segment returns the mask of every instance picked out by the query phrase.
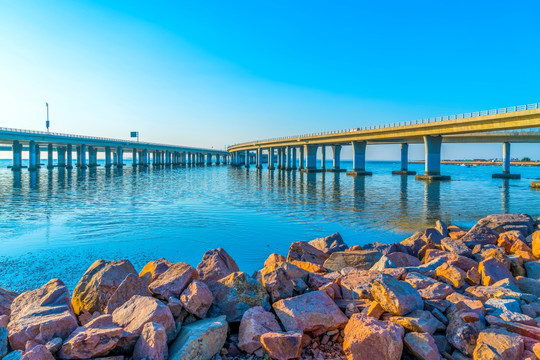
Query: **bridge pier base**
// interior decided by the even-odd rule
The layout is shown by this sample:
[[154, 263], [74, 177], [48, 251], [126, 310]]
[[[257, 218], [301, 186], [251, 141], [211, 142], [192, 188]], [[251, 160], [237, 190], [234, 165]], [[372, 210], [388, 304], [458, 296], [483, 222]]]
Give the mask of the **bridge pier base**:
[[442, 175], [440, 174], [441, 158], [441, 154], [442, 136], [424, 136], [425, 152], [425, 174], [416, 175], [415, 179], [423, 181], [446, 181], [451, 180], [451, 176]]
[[73, 149], [71, 144], [68, 144], [67, 147], [66, 151], [67, 151], [67, 160], [66, 168], [69, 169], [73, 169]]
[[510, 173], [510, 162], [511, 158], [510, 151], [510, 143], [508, 142], [504, 142], [503, 145], [503, 173], [500, 173], [492, 174], [492, 178], [507, 179], [520, 179], [522, 175], [518, 174], [514, 174]]
[[47, 169], [51, 170], [52, 169], [54, 168], [53, 161], [53, 146], [52, 144], [48, 144], [47, 149]]
[[124, 164], [123, 163], [123, 148], [119, 146], [118, 148], [117, 146], [117, 156], [116, 167], [118, 168], [122, 168]]
[[245, 164], [244, 164], [246, 169], [250, 167], [250, 154], [249, 150], [247, 150], [243, 153], [245, 153], [245, 157], [244, 159]]
[[313, 173], [320, 172], [323, 170], [321, 169], [317, 169], [317, 150], [318, 146], [316, 145], [304, 145], [306, 156], [306, 166], [305, 168], [301, 170], [301, 172], [306, 173]]
[[110, 168], [112, 166], [111, 157], [111, 151], [110, 147], [105, 147], [105, 166], [106, 168]]
[[340, 159], [341, 145], [334, 145], [332, 146], [333, 154], [333, 167], [330, 169], [325, 170], [328, 172], [340, 173], [338, 172], [346, 172], [346, 169], [341, 169], [340, 166]]
[[401, 170], [397, 171], [392, 171], [392, 174], [397, 175], [416, 175], [416, 171], [409, 171], [408, 168], [408, 147], [409, 147], [408, 143], [402, 143], [401, 146]]
[[297, 151], [296, 147], [293, 147], [291, 150], [291, 154], [292, 158], [291, 163], [291, 170], [296, 170], [298, 169], [297, 164], [297, 158], [296, 151]]
[[354, 176], [371, 176], [373, 173], [365, 170], [366, 165], [365, 156], [366, 148], [367, 144], [366, 141], [352, 141], [353, 155], [353, 171], [347, 171], [347, 175]]
[[304, 151], [304, 147], [300, 147], [299, 150], [299, 170], [303, 170], [305, 167], [305, 160]]
[[16, 140], [13, 143], [13, 161], [11, 169], [13, 171], [20, 171], [22, 168], [22, 144], [18, 143], [20, 142]]
[[66, 167], [66, 148], [64, 147], [57, 147], [57, 155], [58, 161], [57, 166], [60, 168]]
[[87, 167], [87, 148], [84, 144], [79, 147], [80, 154], [80, 158], [78, 163], [78, 167], [81, 169], [86, 169]]

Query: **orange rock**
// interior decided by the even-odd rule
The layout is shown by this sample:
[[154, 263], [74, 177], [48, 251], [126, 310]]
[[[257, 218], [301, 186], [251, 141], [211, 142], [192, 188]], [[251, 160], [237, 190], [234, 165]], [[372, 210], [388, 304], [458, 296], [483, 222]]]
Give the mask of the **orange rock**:
[[494, 258], [489, 258], [479, 263], [479, 271], [482, 277], [482, 285], [488, 286], [493, 284], [498, 281], [505, 279], [509, 279], [515, 283], [516, 281], [512, 274], [505, 265]]
[[286, 260], [287, 259], [283, 256], [275, 253], [271, 253], [273, 254], [270, 254], [264, 263], [264, 267], [268, 267], [281, 262], [285, 262]]
[[474, 360], [495, 359], [520, 360], [524, 349], [524, 341], [520, 336], [501, 329], [490, 329], [481, 332], [478, 337], [475, 349], [473, 355]]
[[294, 260], [290, 262], [300, 268], [312, 273], [324, 274], [328, 272], [321, 266], [317, 264], [303, 261]]
[[366, 315], [374, 318], [379, 319], [381, 316], [385, 311], [384, 310], [378, 302], [374, 301], [372, 301], [369, 306], [365, 308], [362, 312]]
[[534, 232], [532, 236], [532, 250], [535, 257], [540, 258], [540, 230], [538, 230]]
[[461, 288], [464, 284], [465, 280], [467, 276], [464, 271], [454, 266], [447, 264], [449, 263], [445, 263], [436, 269], [436, 274], [439, 280], [443, 281], [451, 285], [455, 288]]
[[167, 270], [173, 263], [161, 257], [160, 259], [148, 262], [139, 273], [139, 276], [144, 282], [147, 286], [153, 281], [157, 279], [157, 277]]

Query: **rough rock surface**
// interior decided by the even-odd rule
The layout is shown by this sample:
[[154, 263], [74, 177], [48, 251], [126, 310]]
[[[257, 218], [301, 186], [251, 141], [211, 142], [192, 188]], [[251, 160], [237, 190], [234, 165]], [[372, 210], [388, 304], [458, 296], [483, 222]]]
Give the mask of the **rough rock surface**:
[[11, 305], [13, 301], [19, 294], [18, 294], [14, 292], [0, 287], [0, 316], [5, 315], [10, 316], [11, 312]]
[[160, 259], [148, 262], [139, 273], [139, 276], [147, 287], [151, 282], [155, 280], [171, 266], [173, 265], [173, 263], [161, 257]]
[[147, 287], [144, 282], [141, 278], [135, 274], [129, 273], [125, 278], [120, 284], [116, 290], [111, 296], [103, 313], [111, 314], [114, 310], [122, 305], [130, 299], [135, 295], [145, 296], [149, 296], [151, 295]]
[[197, 269], [200, 280], [208, 285], [213, 282], [217, 281], [235, 272], [239, 272], [239, 268], [231, 256], [222, 248], [218, 248], [207, 251], [203, 256], [202, 261], [198, 264]]
[[315, 291], [287, 299], [281, 300], [273, 304], [274, 310], [287, 331], [299, 331], [316, 334], [316, 336], [327, 331], [343, 327], [347, 322], [347, 318], [329, 296], [323, 291]]
[[434, 339], [430, 334], [426, 333], [410, 332], [405, 335], [403, 341], [407, 349], [416, 357], [420, 360], [440, 360], [441, 358], [440, 354]]
[[337, 251], [344, 251], [348, 249], [347, 244], [343, 240], [340, 234], [337, 232], [333, 234], [326, 237], [318, 238], [308, 242], [309, 244], [321, 251], [327, 254], [330, 254]]
[[182, 292], [186, 289], [190, 282], [198, 279], [198, 272], [190, 265], [186, 263], [180, 262], [171, 266], [162, 274], [148, 286], [149, 289], [152, 294], [157, 297], [165, 300], [172, 296], [178, 298]]
[[514, 360], [519, 360], [524, 350], [524, 342], [521, 336], [509, 332], [505, 330], [497, 329], [489, 329], [481, 332], [478, 337], [476, 346], [474, 350], [473, 356], [475, 360], [493, 360], [497, 359]]
[[299, 358], [302, 350], [302, 332], [296, 331], [292, 332], [269, 332], [262, 335], [260, 339], [264, 348], [271, 358], [279, 360], [286, 360]]
[[112, 261], [98, 260], [89, 267], [73, 291], [72, 305], [76, 314], [79, 315], [83, 309], [87, 310], [91, 313], [97, 312], [103, 313], [110, 298], [128, 274], [137, 274], [132, 264], [127, 260]]
[[371, 286], [371, 293], [373, 297], [386, 311], [396, 315], [405, 315], [415, 310], [423, 310], [423, 301], [417, 290], [408, 283], [403, 281], [400, 281], [389, 275], [385, 274], [382, 274], [372, 281]]
[[11, 319], [8, 325], [9, 335], [9, 341], [13, 350], [24, 350], [28, 341], [30, 341], [40, 344], [44, 344], [56, 337], [64, 339], [68, 337], [77, 327], [77, 321], [73, 313], [70, 301], [68, 289], [61, 280], [54, 279], [37, 289], [23, 293], [14, 300], [11, 306]]
[[256, 306], [246, 311], [243, 316], [240, 324], [239, 333], [239, 348], [243, 351], [250, 354], [261, 348], [260, 336], [268, 332], [279, 332], [281, 329], [275, 317], [272, 313], [267, 311], [261, 306]]
[[294, 260], [300, 261], [309, 262], [322, 266], [327, 258], [328, 258], [328, 254], [320, 250], [306, 242], [300, 241], [291, 244], [287, 258], [286, 260], [290, 262]]
[[183, 326], [179, 334], [169, 348], [169, 360], [209, 360], [215, 355], [219, 353], [222, 348], [227, 336], [228, 326], [225, 315], [217, 318], [209, 318], [197, 321], [188, 325]]
[[167, 335], [166, 330], [162, 325], [153, 322], [149, 322], [144, 325], [140, 336], [135, 346], [133, 353], [133, 360], [166, 360], [168, 356]]
[[343, 348], [348, 360], [363, 360], [367, 359], [388, 360], [400, 360], [403, 350], [403, 343], [404, 329], [399, 325], [392, 322], [381, 321], [374, 318], [359, 314], [353, 314], [344, 330], [344, 337]]
[[384, 254], [374, 250], [357, 250], [359, 251], [336, 252], [332, 253], [324, 263], [323, 267], [330, 271], [340, 271], [345, 268], [350, 267], [362, 270], [369, 270]]
[[212, 305], [213, 297], [212, 293], [206, 284], [200, 281], [194, 280], [188, 286], [182, 293], [180, 297], [180, 300], [185, 310], [199, 318], [204, 318], [211, 305]]

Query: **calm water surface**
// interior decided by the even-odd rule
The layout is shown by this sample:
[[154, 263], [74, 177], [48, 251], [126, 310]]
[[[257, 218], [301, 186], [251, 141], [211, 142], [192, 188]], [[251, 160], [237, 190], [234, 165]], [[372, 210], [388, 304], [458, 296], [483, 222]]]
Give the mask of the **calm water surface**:
[[[113, 259], [129, 258], [138, 270], [149, 260], [164, 257], [174, 262], [181, 261], [196, 265], [206, 250], [222, 246], [232, 255], [242, 270], [250, 273], [261, 267], [267, 255], [276, 252], [286, 255], [290, 242], [311, 239], [339, 231], [349, 245], [378, 241], [383, 242], [400, 241], [416, 230], [432, 225], [439, 218], [449, 223], [468, 227], [489, 213], [528, 213], [536, 217], [540, 216], [540, 191], [530, 190], [530, 181], [540, 177], [540, 167], [512, 168], [522, 175], [522, 180], [505, 181], [491, 178], [492, 173], [502, 171], [499, 167], [467, 167], [443, 165], [442, 172], [452, 176], [452, 182], [427, 183], [391, 174], [400, 165], [396, 162], [367, 162], [374, 176], [353, 178], [344, 174], [302, 174], [296, 171], [289, 172], [210, 166], [134, 170], [130, 166], [120, 170], [100, 167], [96, 170], [74, 171], [61, 170], [13, 173], [5, 167], [10, 163], [0, 159], [0, 286], [20, 291], [40, 286], [52, 277], [59, 277], [72, 289], [87, 267], [98, 258]], [[423, 172], [421, 164], [413, 164], [410, 169]], [[344, 162], [344, 167], [351, 168], [351, 162]]]

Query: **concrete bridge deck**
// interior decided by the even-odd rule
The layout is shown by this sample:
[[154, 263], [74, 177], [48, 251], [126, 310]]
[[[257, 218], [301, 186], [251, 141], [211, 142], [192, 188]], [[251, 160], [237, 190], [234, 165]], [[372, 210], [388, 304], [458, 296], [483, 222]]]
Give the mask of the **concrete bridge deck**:
[[[83, 168], [97, 166], [98, 152], [105, 152], [105, 167], [113, 166], [120, 167], [124, 166], [123, 156], [126, 151], [131, 151], [132, 166], [148, 166], [152, 161], [152, 165], [169, 165], [226, 163], [230, 153], [226, 151], [147, 142], [142, 142], [109, 138], [47, 132], [8, 128], [0, 128], [0, 144], [5, 144], [0, 150], [13, 150], [13, 161], [12, 170], [17, 171], [22, 168], [22, 156], [23, 150], [29, 152], [29, 169], [34, 170], [40, 167], [40, 155], [42, 150], [47, 151], [47, 167], [52, 168], [56, 166], [69, 168], [73, 167], [73, 151], [77, 154], [75, 166]], [[54, 164], [54, 154], [56, 150], [57, 165]]]
[[[329, 171], [340, 172], [344, 170], [340, 168], [340, 154], [342, 146], [351, 145], [353, 149], [353, 171], [348, 172], [349, 175], [371, 175], [365, 168], [365, 150], [367, 145], [390, 144], [401, 144], [401, 169], [393, 173], [412, 176], [413, 172], [408, 171], [408, 144], [424, 143], [426, 148], [425, 157], [426, 162], [425, 174], [416, 176], [420, 180], [450, 180], [449, 176], [440, 175], [441, 146], [442, 142], [455, 143], [503, 143], [503, 173], [494, 175], [495, 177], [518, 178], [518, 174], [509, 174], [510, 142], [531, 143], [540, 142], [540, 103], [530, 104], [413, 121], [326, 132], [283, 137], [249, 142], [234, 145], [227, 148], [232, 155], [231, 165], [250, 165], [250, 159], [254, 156], [257, 167], [262, 167], [263, 152], [267, 152], [269, 169], [273, 169], [277, 159], [277, 168], [290, 170], [297, 169], [307, 172]], [[325, 169], [326, 146], [333, 148], [333, 168]], [[317, 150], [321, 147], [321, 168], [317, 169]], [[299, 153], [299, 162], [296, 157], [297, 149]]]

